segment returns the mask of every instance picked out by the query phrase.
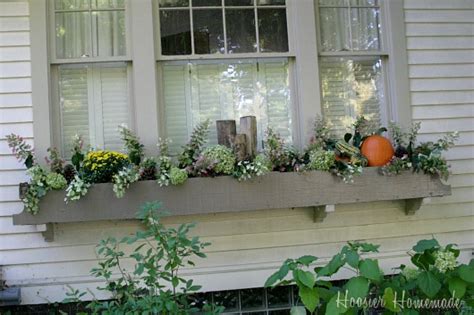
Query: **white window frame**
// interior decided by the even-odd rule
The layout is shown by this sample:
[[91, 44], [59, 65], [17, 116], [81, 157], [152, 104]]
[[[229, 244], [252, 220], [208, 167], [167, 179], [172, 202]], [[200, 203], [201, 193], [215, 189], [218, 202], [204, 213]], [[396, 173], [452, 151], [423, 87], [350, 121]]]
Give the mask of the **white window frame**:
[[[322, 51], [321, 36], [321, 29], [319, 19], [319, 0], [315, 0], [315, 13], [317, 29], [318, 65], [321, 57], [380, 57], [382, 61], [382, 73], [384, 77], [384, 102], [380, 108], [381, 114], [381, 123], [386, 126], [389, 121], [395, 121], [403, 125], [407, 125], [411, 123], [411, 110], [409, 106], [410, 102], [408, 80], [408, 71], [404, 17], [403, 0], [380, 0], [378, 5], [382, 27], [380, 37], [380, 50], [350, 51]], [[322, 94], [320, 90], [320, 99], [322, 105]], [[364, 8], [365, 6], [357, 6], [357, 8]], [[375, 8], [372, 6], [366, 6], [368, 8]], [[317, 88], [321, 89], [320, 84]]]
[[[192, 7], [192, 0], [187, 7], [171, 8], [159, 8], [159, 0], [154, 0], [154, 6], [156, 34], [155, 40], [157, 52], [157, 61], [186, 60], [193, 60], [228, 59], [252, 58], [279, 57], [294, 57], [295, 55], [293, 49], [292, 40], [290, 34], [291, 23], [290, 22], [290, 16], [288, 10], [289, 3], [295, 0], [286, 0], [286, 5], [275, 5], [267, 6], [257, 5], [257, 0], [255, 0], [253, 6], [224, 6], [224, 0], [221, 0], [222, 2], [220, 6], [208, 6]], [[189, 10], [190, 18], [191, 44], [191, 54], [185, 55], [161, 55], [160, 16], [160, 10]], [[204, 10], [206, 9], [221, 9], [223, 13], [223, 28], [225, 53], [205, 54], [196, 54], [194, 53], [193, 10]], [[226, 8], [233, 9], [254, 9], [257, 51], [249, 53], [227, 53], [227, 40], [225, 15], [224, 11]], [[288, 39], [288, 52], [260, 52], [258, 21], [258, 8], [266, 8], [271, 9], [273, 8], [286, 9], [286, 16]]]
[[[290, 97], [290, 110], [292, 130], [291, 131], [294, 146], [302, 146], [300, 131], [301, 127], [300, 125], [298, 103], [296, 100], [297, 96], [296, 87], [296, 58], [295, 43], [293, 36], [296, 32], [294, 29], [295, 25], [294, 21], [297, 20], [296, 12], [294, 8], [299, 0], [286, 0], [285, 5], [263, 6], [257, 6], [257, 0], [255, 0], [253, 6], [226, 6], [225, 8], [231, 8], [235, 9], [244, 8], [253, 8], [255, 11], [256, 22], [255, 20], [257, 51], [252, 53], [227, 53], [227, 42], [225, 36], [225, 53], [205, 54], [194, 54], [194, 43], [192, 19], [192, 1], [189, 2], [189, 6], [185, 7], [175, 8], [189, 10], [191, 27], [191, 36], [192, 54], [188, 55], [161, 55], [160, 16], [159, 0], [152, 0], [154, 8], [155, 34], [156, 60], [157, 78], [158, 76], [157, 87], [159, 93], [158, 106], [160, 131], [160, 136], [166, 136], [164, 114], [165, 108], [163, 80], [162, 63], [182, 61], [189, 61], [196, 62], [203, 61], [208, 62], [214, 60], [264, 59], [271, 58], [286, 58], [288, 62]], [[259, 46], [258, 23], [258, 14], [256, 13], [258, 8], [286, 8], [287, 33], [288, 39], [288, 52], [260, 52]], [[221, 6], [216, 6], [198, 7], [197, 10], [206, 9], [214, 9], [218, 8], [224, 11], [224, 4], [223, 0]], [[226, 37], [225, 22], [225, 15], [223, 11], [223, 28], [224, 34]]]
[[[135, 112], [135, 131], [145, 145], [149, 154], [155, 154], [157, 137], [163, 135], [163, 126], [161, 82], [157, 78], [161, 77], [159, 62], [165, 59], [160, 56], [159, 18], [157, 0], [128, 0], [127, 60], [132, 64], [131, 76], [133, 83], [130, 95]], [[271, 53], [262, 53], [258, 55], [235, 54], [227, 55], [197, 55], [193, 60], [204, 58], [225, 58], [288, 57], [290, 62], [290, 83], [293, 117], [293, 141], [296, 146], [303, 147], [311, 136], [312, 124], [316, 115], [321, 115], [321, 97], [318, 58], [318, 50], [315, 5], [313, 0], [286, 0], [289, 52], [283, 55]], [[47, 147], [59, 145], [53, 127], [54, 118], [52, 100], [54, 96], [54, 87], [52, 81], [51, 65], [60, 60], [52, 60], [50, 53], [51, 47], [49, 41], [54, 34], [48, 21], [50, 13], [48, 6], [49, 0], [30, 0], [32, 87], [34, 124], [33, 122], [35, 149], [39, 156], [47, 155]], [[398, 30], [394, 32], [386, 32], [385, 50], [390, 54], [387, 71], [390, 75], [386, 97], [390, 97], [390, 102], [394, 107], [392, 119], [406, 125], [411, 124], [411, 110], [410, 103], [403, 0], [386, 0], [383, 10], [386, 19], [384, 25], [386, 30]], [[188, 60], [190, 56], [180, 56], [176, 59]], [[97, 58], [90, 62], [111, 61]], [[80, 60], [67, 60], [71, 62], [83, 63], [82, 57]]]
[[156, 151], [156, 137], [158, 133], [158, 116], [156, 108], [156, 76], [153, 68], [155, 64], [153, 41], [154, 37], [153, 32], [142, 32], [143, 28], [153, 30], [152, 0], [136, 1], [126, 1], [126, 56], [100, 57], [90, 57], [66, 59], [56, 59], [55, 38], [54, 9], [53, 0], [29, 0], [30, 10], [32, 62], [32, 93], [35, 104], [33, 111], [35, 120], [33, 124], [35, 149], [38, 154], [42, 156], [47, 154], [47, 148], [54, 146], [61, 147], [59, 94], [58, 87], [58, 65], [63, 64], [89, 64], [119, 62], [127, 63], [129, 107], [130, 111], [130, 127], [134, 129], [152, 154]]
[[[62, 155], [66, 157], [67, 153], [62, 151], [65, 147], [64, 141], [61, 128], [63, 121], [61, 106], [59, 86], [59, 70], [60, 66], [77, 65], [87, 66], [88, 96], [89, 130], [89, 138], [95, 140], [91, 142], [91, 146], [95, 148], [103, 148], [105, 144], [102, 125], [102, 105], [100, 93], [97, 93], [97, 87], [101, 86], [99, 71], [93, 68], [96, 64], [106, 66], [114, 63], [122, 63], [126, 64], [128, 97], [127, 101], [128, 105], [129, 119], [127, 125], [134, 130], [135, 125], [133, 99], [132, 60], [130, 56], [130, 0], [126, 1], [124, 9], [101, 9], [95, 10], [91, 9], [69, 10], [56, 10], [54, 6], [54, 0], [48, 0], [47, 6], [48, 10], [48, 18], [50, 37], [49, 35], [50, 55], [50, 67], [51, 79], [50, 77], [52, 112], [52, 143], [61, 150]], [[126, 55], [122, 56], [111, 56], [107, 57], [89, 56], [78, 58], [57, 58], [56, 53], [56, 12], [85, 12], [89, 11], [123, 11], [125, 16], [126, 39]], [[91, 18], [91, 49], [94, 50], [94, 45], [95, 39], [92, 33], [92, 26], [93, 22]]]

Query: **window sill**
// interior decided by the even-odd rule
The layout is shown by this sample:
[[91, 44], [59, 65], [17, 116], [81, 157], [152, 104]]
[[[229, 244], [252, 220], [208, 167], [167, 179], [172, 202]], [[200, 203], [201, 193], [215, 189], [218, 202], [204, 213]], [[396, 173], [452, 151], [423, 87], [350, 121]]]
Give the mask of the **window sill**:
[[158, 200], [162, 201], [163, 209], [174, 215], [187, 215], [196, 214], [304, 207], [313, 207], [316, 222], [322, 221], [328, 212], [334, 211], [335, 205], [340, 204], [392, 200], [406, 200], [405, 214], [412, 214], [421, 207], [423, 198], [451, 195], [451, 187], [442, 183], [439, 179], [427, 175], [408, 172], [395, 176], [383, 176], [378, 173], [378, 168], [365, 168], [363, 175], [355, 177], [354, 184], [345, 184], [338, 178], [327, 172], [282, 173], [274, 172], [247, 182], [239, 182], [233, 178], [226, 176], [211, 178], [191, 178], [182, 186], [159, 187], [154, 181], [141, 181], [133, 184], [122, 199], [115, 198], [111, 183], [97, 184], [92, 187], [86, 196], [80, 200], [66, 204], [64, 200], [64, 191], [51, 191], [40, 202], [40, 211], [36, 216], [23, 212], [14, 216], [13, 220], [15, 225], [39, 224], [134, 219], [137, 211], [144, 202]]

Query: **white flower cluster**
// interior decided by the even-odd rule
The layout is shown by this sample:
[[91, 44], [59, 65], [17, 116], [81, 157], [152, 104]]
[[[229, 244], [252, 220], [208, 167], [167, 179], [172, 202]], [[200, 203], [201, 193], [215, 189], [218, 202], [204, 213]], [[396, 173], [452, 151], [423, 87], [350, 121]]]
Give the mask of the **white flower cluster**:
[[406, 267], [402, 270], [402, 274], [408, 281], [416, 279], [420, 273], [421, 272], [417, 269], [409, 267]]
[[91, 185], [88, 183], [84, 181], [77, 175], [75, 175], [74, 179], [69, 185], [66, 190], [66, 196], [64, 200], [66, 203], [69, 201], [79, 200], [82, 197], [86, 195]]
[[239, 161], [235, 170], [234, 175], [239, 181], [249, 180], [255, 177], [264, 175], [269, 172], [269, 165], [268, 167], [269, 162], [264, 155], [258, 155], [252, 162], [248, 161]]
[[140, 173], [138, 171], [135, 167], [126, 167], [121, 170], [116, 174], [113, 177], [113, 191], [114, 191], [117, 198], [122, 198], [129, 187], [131, 183], [138, 181], [140, 177]]
[[436, 253], [435, 254], [436, 258], [434, 266], [442, 273], [444, 273], [449, 270], [453, 270], [456, 268], [457, 264], [455, 254], [450, 251], [445, 251], [441, 250]]

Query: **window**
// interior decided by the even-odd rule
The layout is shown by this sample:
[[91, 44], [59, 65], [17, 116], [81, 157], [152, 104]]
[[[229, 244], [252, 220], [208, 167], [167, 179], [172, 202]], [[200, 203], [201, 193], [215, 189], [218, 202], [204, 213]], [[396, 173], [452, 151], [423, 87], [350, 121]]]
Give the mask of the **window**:
[[[218, 119], [234, 119], [238, 122], [240, 117], [248, 115], [257, 116], [258, 132], [258, 139], [262, 140], [266, 127], [271, 126], [291, 142], [292, 138], [292, 120], [290, 96], [290, 83], [291, 61], [289, 51], [285, 0], [159, 0], [161, 59], [160, 65], [162, 80], [161, 87], [166, 138], [172, 138], [175, 149], [185, 143], [193, 129], [198, 123], [209, 118], [213, 124]], [[217, 143], [216, 127], [211, 127], [210, 142]], [[244, 54], [242, 58], [235, 58]]]
[[[271, 126], [284, 137], [291, 141], [291, 122], [288, 59], [266, 59], [222, 60], [183, 62], [178, 61], [166, 62], [162, 65], [163, 75], [164, 118], [166, 122], [166, 133], [174, 142], [175, 146], [185, 143], [194, 126], [199, 122], [208, 119], [213, 122], [220, 119], [234, 119], [238, 122], [240, 117], [250, 115], [257, 116], [258, 132], [258, 139], [262, 140], [267, 126]], [[210, 143], [217, 143], [216, 129], [212, 127], [210, 135]]]
[[323, 114], [330, 124], [335, 135], [342, 136], [357, 116], [362, 115], [369, 119], [374, 127], [379, 126], [386, 122], [387, 108], [385, 93], [385, 66], [388, 55], [383, 49], [379, 0], [319, 0], [318, 16], [319, 24], [319, 61]]
[[288, 52], [287, 22], [285, 0], [159, 0], [159, 9], [161, 44], [161, 55], [192, 55], [215, 54], [258, 53], [281, 52]]
[[131, 121], [129, 90], [130, 86], [128, 76], [130, 65], [127, 55], [126, 34], [126, 7], [125, 0], [55, 0], [53, 8], [53, 23], [55, 31], [52, 66], [54, 81], [57, 111], [56, 122], [62, 151], [64, 156], [68, 157], [70, 153], [70, 144], [74, 135], [79, 134], [83, 135], [87, 143], [94, 147], [115, 150], [120, 150], [121, 146], [117, 133], [117, 126], [123, 123], [130, 125]]

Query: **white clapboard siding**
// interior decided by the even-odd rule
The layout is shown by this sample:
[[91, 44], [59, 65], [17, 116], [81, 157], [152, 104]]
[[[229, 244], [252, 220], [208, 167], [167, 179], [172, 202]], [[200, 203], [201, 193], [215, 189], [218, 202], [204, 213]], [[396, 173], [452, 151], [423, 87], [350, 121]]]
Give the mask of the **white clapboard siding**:
[[[349, 240], [364, 240], [381, 244], [381, 267], [388, 272], [401, 263], [409, 263], [406, 251], [420, 239], [434, 236], [444, 243], [457, 243], [462, 250], [461, 257], [464, 262], [471, 259], [474, 246], [474, 113], [474, 66], [472, 38], [474, 29], [471, 0], [405, 0], [408, 55], [413, 120], [424, 123], [419, 136], [419, 141], [434, 141], [449, 131], [460, 130], [460, 138], [456, 147], [444, 155], [452, 166], [449, 182], [452, 186], [452, 196], [433, 199], [412, 216], [403, 214], [403, 201], [394, 201], [341, 205], [321, 223], [313, 223], [311, 209], [282, 209], [172, 217], [165, 218], [165, 223], [172, 226], [185, 222], [198, 222], [197, 228], [192, 232], [213, 244], [207, 249], [208, 259], [198, 260], [196, 268], [183, 270], [186, 276], [191, 276], [207, 290], [220, 290], [262, 286], [265, 280], [285, 258], [311, 254], [321, 257], [323, 263]], [[11, 216], [23, 210], [18, 195], [18, 183], [27, 180], [23, 165], [12, 156], [4, 137], [11, 132], [23, 135], [29, 144], [33, 143], [31, 82], [29, 38], [29, 14], [27, 1], [0, 1], [0, 264], [6, 284], [22, 286], [22, 304], [33, 304], [64, 300], [68, 285], [81, 290], [92, 289], [97, 298], [107, 298], [104, 292], [95, 290], [99, 284], [88, 272], [98, 263], [94, 248], [99, 240], [111, 236], [121, 237], [141, 228], [137, 221], [114, 221], [55, 224], [55, 242], [45, 242], [41, 234], [45, 226], [13, 226]], [[186, 98], [201, 97], [200, 105], [211, 117], [215, 110], [228, 110], [234, 102], [233, 88], [245, 93], [245, 100], [254, 101], [253, 86], [258, 78], [269, 88], [261, 95], [273, 106], [268, 118], [281, 126], [287, 114], [280, 95], [271, 92], [283, 86], [281, 79], [282, 68], [271, 64], [260, 64], [260, 78], [252, 76], [235, 84], [220, 85], [227, 93], [215, 93], [216, 73], [209, 64], [194, 68], [192, 73], [210, 80], [191, 90], [188, 66], [163, 66], [167, 79], [163, 84], [163, 97], [170, 106], [163, 110], [167, 133], [184, 143], [193, 123], [189, 114], [193, 104], [186, 104]], [[101, 91], [105, 115], [110, 114], [112, 124], [104, 126], [104, 133], [113, 136], [114, 121], [123, 120], [125, 113], [115, 101], [117, 90], [126, 91], [126, 81], [110, 73], [117, 70], [112, 68], [101, 74]], [[68, 78], [73, 85], [64, 90], [80, 109], [87, 94], [87, 87], [80, 84], [77, 74], [70, 72]], [[74, 115], [62, 117], [79, 124], [87, 124], [81, 111]], [[253, 71], [253, 64], [241, 64]], [[347, 273], [341, 272], [338, 277], [348, 277]], [[232, 95], [227, 100], [223, 95]]]

